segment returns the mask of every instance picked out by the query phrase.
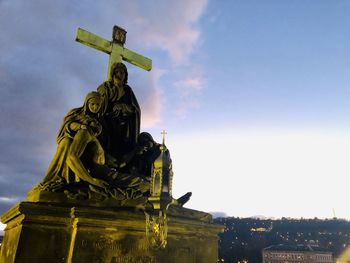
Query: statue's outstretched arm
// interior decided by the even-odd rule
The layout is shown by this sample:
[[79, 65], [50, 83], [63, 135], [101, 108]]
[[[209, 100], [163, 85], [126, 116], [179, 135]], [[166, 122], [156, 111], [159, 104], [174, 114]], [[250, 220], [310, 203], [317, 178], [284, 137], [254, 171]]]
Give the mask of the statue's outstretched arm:
[[88, 172], [81, 161], [80, 158], [84, 152], [88, 143], [92, 140], [92, 137], [90, 133], [87, 129], [81, 129], [75, 135], [71, 146], [71, 150], [68, 157], [67, 162], [68, 165], [75, 175], [79, 177], [80, 179], [96, 186], [103, 187], [103, 188], [107, 186], [107, 183], [101, 180], [92, 177]]

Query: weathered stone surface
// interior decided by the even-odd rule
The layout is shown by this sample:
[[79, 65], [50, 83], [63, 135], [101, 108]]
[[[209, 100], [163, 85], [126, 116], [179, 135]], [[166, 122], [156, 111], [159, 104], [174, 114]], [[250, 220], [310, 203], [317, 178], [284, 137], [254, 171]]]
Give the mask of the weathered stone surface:
[[222, 231], [222, 226], [211, 224], [211, 216], [206, 213], [179, 207], [174, 207], [168, 211], [168, 243], [165, 249], [152, 249], [149, 245], [145, 232], [146, 225], [145, 216], [143, 211], [125, 207], [110, 208], [87, 207], [42, 203], [22, 202], [11, 209], [1, 217], [1, 221], [7, 225], [0, 257], [0, 262], [6, 263], [47, 262], [102, 263], [147, 262], [170, 263], [174, 262], [185, 263], [210, 263], [217, 262], [218, 240], [217, 234]]

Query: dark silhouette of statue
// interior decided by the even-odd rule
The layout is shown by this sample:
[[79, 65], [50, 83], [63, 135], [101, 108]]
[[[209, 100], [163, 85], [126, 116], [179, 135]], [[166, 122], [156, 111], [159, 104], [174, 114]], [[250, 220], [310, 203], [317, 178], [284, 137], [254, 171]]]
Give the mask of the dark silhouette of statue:
[[103, 99], [101, 115], [102, 132], [99, 138], [102, 145], [108, 155], [118, 160], [119, 160], [136, 146], [138, 136], [140, 132], [140, 108], [136, 98], [130, 86], [127, 85], [128, 75], [126, 66], [122, 63], [116, 63], [112, 69], [112, 77], [110, 81], [106, 81], [98, 87], [97, 91], [101, 94]]
[[70, 199], [90, 199], [93, 194], [105, 198], [113, 198], [119, 200], [130, 199], [134, 199], [142, 196], [149, 191], [149, 183], [140, 177], [124, 172], [119, 172], [106, 164], [105, 159], [105, 152], [97, 137], [102, 132], [102, 126], [98, 121], [99, 113], [101, 109], [102, 101], [102, 95], [97, 92], [90, 92], [86, 97], [85, 101], [83, 106], [72, 110], [68, 113], [64, 120], [57, 137], [58, 148], [54, 157], [43, 180], [34, 190], [62, 193], [65, 193]]
[[[177, 200], [172, 198], [172, 163], [169, 152], [164, 143], [160, 144], [156, 143], [150, 134], [145, 132], [140, 134], [140, 108], [132, 89], [127, 85], [128, 75], [126, 66], [122, 63], [116, 63], [112, 68], [111, 80], [104, 82], [97, 88], [97, 92], [91, 92], [87, 95], [83, 106], [72, 110], [65, 117], [57, 137], [57, 151], [42, 182], [29, 193], [29, 200], [41, 200], [41, 192], [58, 193], [64, 193], [67, 198], [78, 200], [98, 200], [102, 199], [109, 200], [114, 199], [122, 202], [126, 200], [140, 200], [139, 204], [145, 204], [148, 200], [155, 207], [161, 207], [165, 209], [169, 204], [183, 205], [190, 198], [190, 193]], [[49, 196], [46, 200], [53, 201], [56, 196]]]

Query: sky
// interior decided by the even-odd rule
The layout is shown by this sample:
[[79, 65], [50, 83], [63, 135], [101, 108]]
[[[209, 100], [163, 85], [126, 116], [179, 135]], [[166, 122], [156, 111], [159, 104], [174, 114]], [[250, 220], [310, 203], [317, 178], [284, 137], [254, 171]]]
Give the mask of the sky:
[[153, 60], [153, 70], [148, 72], [127, 63], [129, 74], [129, 85], [133, 88], [142, 110], [142, 130], [150, 132], [157, 141], [161, 141], [161, 130], [167, 130], [166, 144], [172, 156], [174, 169], [173, 196], [178, 197], [191, 190], [193, 195], [186, 207], [208, 212], [220, 212], [228, 216], [245, 217], [260, 215], [269, 217], [320, 218], [336, 217], [350, 219], [350, 209], [348, 203], [348, 184], [350, 176], [350, 63], [350, 1], [309, 0], [305, 1], [287, 0], [190, 0], [106, 1], [0, 0], [0, 215], [16, 203], [25, 200], [27, 192], [43, 178], [56, 149], [55, 137], [63, 118], [69, 109], [81, 106], [86, 94], [105, 80], [109, 55], [75, 42], [75, 33], [79, 27], [110, 40], [113, 25], [118, 25], [127, 30], [126, 47]]

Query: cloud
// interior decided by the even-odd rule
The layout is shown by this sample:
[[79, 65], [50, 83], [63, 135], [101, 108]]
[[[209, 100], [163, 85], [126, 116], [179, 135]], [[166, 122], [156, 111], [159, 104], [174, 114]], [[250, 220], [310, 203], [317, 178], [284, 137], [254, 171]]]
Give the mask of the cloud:
[[186, 118], [188, 113], [190, 110], [199, 109], [201, 104], [200, 104], [199, 100], [197, 100], [193, 98], [186, 97], [182, 99], [181, 103], [176, 110], [175, 113], [178, 118], [182, 119]]
[[210, 213], [213, 217], [214, 218], [218, 218], [227, 217], [227, 214], [224, 212], [210, 212]]
[[153, 83], [152, 87], [156, 88], [152, 91], [148, 91], [149, 96], [145, 96], [144, 103], [144, 108], [147, 109], [143, 112], [142, 119], [142, 126], [143, 128], [147, 128], [152, 127], [159, 123], [161, 119], [161, 114], [162, 102], [161, 100], [162, 94], [161, 90], [159, 86], [159, 80], [165, 72], [164, 70], [156, 68], [154, 68], [151, 73], [151, 78]]
[[[136, 31], [130, 41], [137, 46], [141, 44], [147, 43], [146, 45], [155, 49], [162, 49], [168, 54], [172, 62], [171, 69], [167, 69], [175, 76], [176, 74], [181, 75], [176, 77], [178, 80], [173, 83], [177, 91], [177, 98], [172, 100], [179, 100], [178, 106], [174, 109], [176, 117], [185, 118], [190, 110], [198, 108], [200, 104], [198, 94], [190, 91], [193, 89], [198, 91], [202, 89], [205, 83], [198, 65], [191, 61], [193, 55], [201, 43], [200, 39], [201, 31], [198, 25], [201, 17], [204, 13], [207, 6], [207, 0], [190, 1], [182, 0], [179, 1], [149, 1], [140, 5], [140, 7], [132, 9], [131, 13], [134, 19], [129, 21], [130, 25], [132, 24]], [[158, 90], [165, 90], [166, 87], [160, 85]]]
[[176, 110], [175, 109], [175, 114], [178, 118], [182, 119], [187, 117], [188, 113], [192, 110], [200, 108], [201, 104], [200, 96], [202, 93], [202, 91], [205, 87], [206, 81], [202, 75], [202, 71], [200, 67], [196, 67], [190, 70], [189, 77], [181, 78], [175, 81], [173, 84], [179, 94], [180, 102]]
[[16, 199], [14, 198], [4, 197], [0, 197], [0, 202], [3, 202], [4, 203], [16, 201]]
[[197, 27], [198, 20], [204, 12], [207, 5], [207, 0], [188, 1], [184, 0], [177, 1], [148, 1], [141, 4], [140, 8], [135, 8], [133, 14], [134, 19], [129, 23], [133, 23], [140, 33], [138, 37], [149, 45], [155, 48], [159, 48], [165, 50], [169, 55], [171, 59], [175, 64], [180, 65], [188, 62], [192, 52], [197, 44], [200, 36], [200, 31]]
[[4, 223], [3, 225], [0, 221], [0, 236], [4, 236], [4, 230], [6, 226]]
[[160, 79], [165, 72], [163, 69], [153, 68], [150, 73], [138, 72], [134, 82], [135, 86], [139, 89], [135, 90], [136, 96], [142, 98], [140, 102], [140, 106], [142, 110], [141, 115], [141, 128], [146, 129], [154, 126], [161, 121], [162, 95], [161, 86], [160, 88], [159, 83]]
[[201, 90], [203, 87], [203, 79], [199, 78], [201, 77], [197, 77], [195, 78], [190, 78], [177, 81], [174, 84], [176, 87], [184, 89], [184, 88], [196, 90]]
[[[207, 211], [225, 211], [229, 216], [273, 215], [277, 217], [288, 216], [296, 218], [305, 217], [318, 217], [323, 218], [332, 216], [332, 208], [336, 209], [338, 218], [350, 218], [347, 199], [347, 186], [346, 182], [350, 171], [348, 160], [350, 145], [350, 136], [345, 133], [333, 133], [318, 130], [306, 131], [256, 130], [241, 132], [225, 128], [216, 127], [213, 129], [174, 137], [168, 142], [168, 146], [172, 151], [172, 157], [174, 164], [174, 191], [175, 196], [190, 190], [194, 193], [191, 202], [191, 208]], [[295, 204], [305, 202], [305, 194], [312, 199], [313, 206], [295, 206]], [[243, 200], [237, 203], [233, 200]]]

